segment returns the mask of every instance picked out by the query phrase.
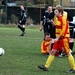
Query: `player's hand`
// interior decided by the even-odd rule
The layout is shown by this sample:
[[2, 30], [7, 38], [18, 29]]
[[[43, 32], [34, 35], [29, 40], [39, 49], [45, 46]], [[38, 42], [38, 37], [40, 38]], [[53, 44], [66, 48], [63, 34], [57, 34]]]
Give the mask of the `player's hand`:
[[55, 37], [54, 42], [56, 42], [60, 39], [56, 38]]
[[42, 27], [40, 27], [40, 31], [42, 31]]
[[51, 25], [55, 25], [54, 21], [51, 19], [50, 22], [53, 24]]
[[20, 19], [20, 24], [22, 22]]
[[21, 26], [24, 28], [25, 28], [25, 25]]
[[50, 22], [53, 23], [54, 22], [51, 18]]

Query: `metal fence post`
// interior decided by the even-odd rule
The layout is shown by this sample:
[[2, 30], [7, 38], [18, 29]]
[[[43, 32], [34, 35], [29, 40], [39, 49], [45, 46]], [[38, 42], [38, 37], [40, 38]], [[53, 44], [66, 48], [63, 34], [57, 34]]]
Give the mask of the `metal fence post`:
[[5, 11], [5, 15], [6, 13], [5, 18], [5, 24], [6, 26], [7, 18], [7, 4], [8, 0], [6, 0], [5, 4], [6, 2]]
[[62, 7], [62, 0], [60, 0], [60, 4]]

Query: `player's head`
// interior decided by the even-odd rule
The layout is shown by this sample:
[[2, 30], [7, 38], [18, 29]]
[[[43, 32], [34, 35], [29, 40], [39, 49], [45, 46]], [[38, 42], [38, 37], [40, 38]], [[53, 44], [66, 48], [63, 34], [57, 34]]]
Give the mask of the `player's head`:
[[52, 11], [52, 6], [50, 4], [47, 9], [49, 13], [50, 12]]
[[49, 41], [50, 39], [50, 34], [49, 33], [45, 33], [44, 38], [44, 40]]
[[20, 8], [21, 9], [23, 10], [24, 9], [24, 5], [21, 5]]
[[57, 17], [61, 17], [59, 16], [63, 15], [63, 9], [60, 7], [57, 8], [56, 7], [54, 12]]

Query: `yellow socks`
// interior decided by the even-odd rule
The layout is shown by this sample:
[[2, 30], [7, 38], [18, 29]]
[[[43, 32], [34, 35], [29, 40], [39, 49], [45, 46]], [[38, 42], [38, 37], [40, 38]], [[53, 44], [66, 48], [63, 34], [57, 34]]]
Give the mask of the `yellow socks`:
[[[54, 57], [56, 56], [50, 55], [47, 60], [45, 66], [46, 68], [50, 68], [49, 67], [54, 59]], [[75, 71], [75, 66], [74, 59], [72, 55], [71, 55], [69, 56], [68, 57], [69, 62], [71, 66]]]
[[50, 55], [47, 60], [45, 66], [47, 68], [48, 68], [54, 59], [55, 56], [51, 55]]
[[69, 56], [68, 57], [69, 62], [71, 66], [75, 71], [75, 66], [74, 59], [72, 55], [71, 55]]

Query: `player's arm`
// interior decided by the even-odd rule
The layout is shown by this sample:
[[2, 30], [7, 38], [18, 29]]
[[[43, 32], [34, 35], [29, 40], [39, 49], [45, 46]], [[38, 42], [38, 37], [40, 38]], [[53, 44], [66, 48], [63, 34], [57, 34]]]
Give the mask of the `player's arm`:
[[50, 22], [51, 22], [54, 27], [55, 25], [55, 23], [51, 18]]
[[66, 23], [66, 18], [64, 17], [62, 17], [62, 29], [60, 34], [55, 40], [55, 42], [59, 40], [59, 39], [64, 37], [66, 31], [67, 25], [66, 26], [67, 21]]
[[44, 44], [43, 46], [44, 40], [41, 44], [41, 51], [44, 50]]
[[26, 11], [24, 10], [21, 12], [23, 13], [22, 16], [22, 20], [25, 20], [26, 18]]
[[26, 14], [25, 10], [22, 10], [21, 18], [20, 19], [21, 21], [25, 19], [26, 18]]
[[40, 26], [39, 30], [40, 29], [41, 32], [43, 28], [42, 24], [43, 26], [44, 14], [45, 14], [44, 12], [41, 16]]
[[60, 35], [62, 37], [64, 37], [65, 33], [67, 29], [67, 22], [65, 17], [62, 17], [62, 29]]
[[23, 16], [21, 12], [20, 17], [20, 21], [22, 21]]
[[56, 38], [58, 39], [63, 38], [67, 29], [67, 23], [66, 25], [67, 22], [65, 17], [62, 17], [62, 29], [60, 35]]
[[40, 21], [40, 31], [42, 31], [43, 25], [42, 27], [43, 21]]
[[60, 21], [57, 21], [59, 20], [53, 21], [51, 18], [51, 21], [52, 25], [56, 26], [56, 25], [60, 26]]
[[50, 49], [49, 54], [50, 54], [52, 48], [53, 42], [54, 44], [54, 40], [53, 38], [49, 45]]
[[20, 24], [22, 22], [22, 18], [21, 13], [20, 11], [20, 22], [19, 20]]

